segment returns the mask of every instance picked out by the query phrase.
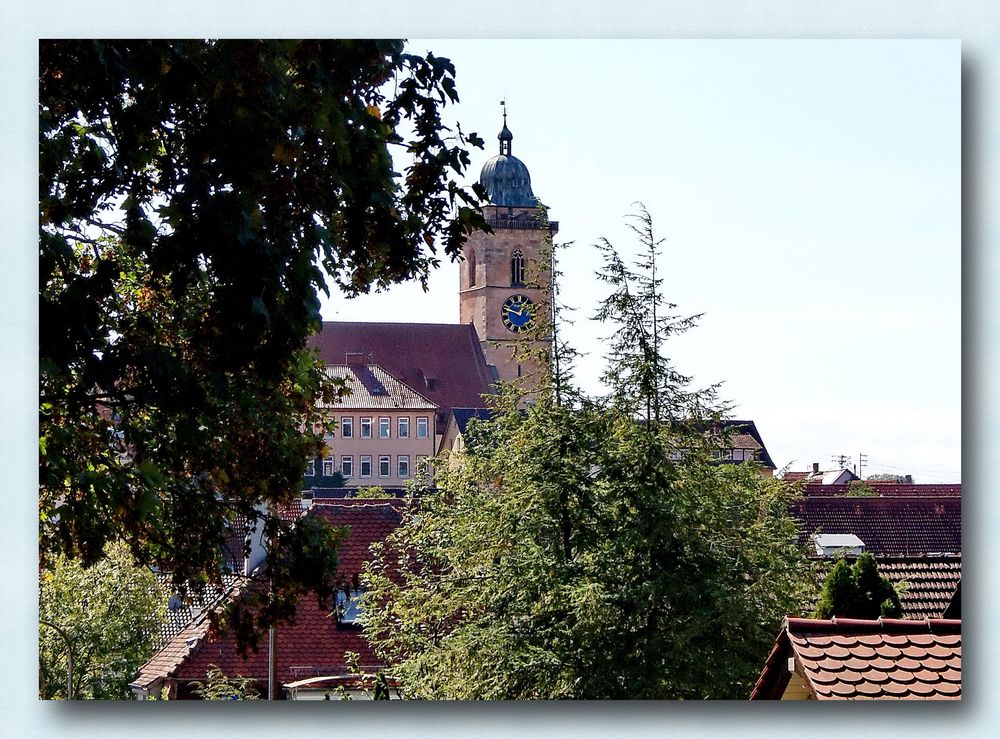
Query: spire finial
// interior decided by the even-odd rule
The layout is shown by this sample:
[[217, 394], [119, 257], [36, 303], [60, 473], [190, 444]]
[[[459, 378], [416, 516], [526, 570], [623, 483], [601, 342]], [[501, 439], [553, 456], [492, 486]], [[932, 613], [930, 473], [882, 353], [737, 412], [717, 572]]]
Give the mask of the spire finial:
[[507, 115], [505, 98], [500, 101], [502, 107], [503, 117], [503, 127], [498, 137], [500, 144], [500, 155], [505, 156], [511, 156], [511, 147], [512, 135], [508, 128], [506, 123]]

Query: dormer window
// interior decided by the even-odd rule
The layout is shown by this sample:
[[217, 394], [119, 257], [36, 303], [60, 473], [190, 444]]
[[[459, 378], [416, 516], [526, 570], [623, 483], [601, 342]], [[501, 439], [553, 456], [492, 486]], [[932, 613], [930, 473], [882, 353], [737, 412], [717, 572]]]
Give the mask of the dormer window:
[[522, 251], [519, 249], [513, 252], [511, 259], [511, 286], [516, 288], [524, 285], [524, 257]]

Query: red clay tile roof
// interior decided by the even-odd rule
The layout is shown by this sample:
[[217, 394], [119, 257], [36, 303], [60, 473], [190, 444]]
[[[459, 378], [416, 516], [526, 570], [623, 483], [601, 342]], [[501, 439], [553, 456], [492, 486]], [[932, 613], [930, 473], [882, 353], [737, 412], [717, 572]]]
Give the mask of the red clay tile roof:
[[379, 365], [390, 374], [439, 406], [438, 432], [442, 434], [452, 407], [479, 407], [483, 405], [482, 394], [490, 394], [493, 380], [476, 333], [471, 324], [374, 323], [354, 322], [324, 322], [320, 333], [312, 339], [312, 345], [320, 349], [320, 356], [327, 364], [342, 364], [347, 362], [347, 354], [360, 352], [366, 362]]
[[221, 575], [221, 582], [217, 584], [208, 583], [202, 592], [191, 592], [189, 602], [185, 602], [175, 591], [170, 574], [157, 573], [158, 586], [167, 599], [167, 612], [157, 637], [157, 649], [161, 648], [171, 641], [174, 637], [213, 608], [232, 593], [245, 579], [243, 575], [226, 573]]
[[751, 700], [780, 698], [790, 677], [786, 658], [794, 657], [796, 670], [805, 678], [812, 697], [819, 700], [860, 699], [961, 699], [961, 621], [938, 619], [919, 621], [890, 619], [868, 620], [845, 619], [819, 620], [788, 618], [751, 695]]
[[855, 534], [864, 542], [866, 549], [878, 558], [882, 556], [908, 556], [945, 553], [956, 554], [961, 553], [961, 499], [957, 497], [836, 497], [815, 496], [806, 498], [792, 505], [791, 513], [800, 523], [799, 543], [807, 546], [811, 534], [820, 530], [826, 534], [846, 533]]
[[332, 527], [350, 527], [350, 533], [338, 552], [338, 578], [350, 580], [361, 571], [363, 564], [371, 558], [370, 546], [374, 543], [383, 541], [394, 530], [398, 527], [402, 519], [401, 511], [407, 503], [401, 499], [315, 499], [309, 514], [322, 516]]
[[196, 650], [209, 633], [211, 609], [222, 606], [223, 602], [235, 596], [246, 581], [244, 577], [233, 575], [224, 575], [221, 591], [210, 585], [202, 598], [215, 597], [212, 601], [203, 600], [195, 603], [201, 608], [188, 606], [183, 612], [184, 616], [191, 616], [181, 623], [183, 616], [178, 621], [169, 623], [165, 629], [168, 639], [140, 669], [136, 678], [130, 683], [130, 687], [148, 690], [154, 683], [172, 677], [189, 656]]
[[[337, 625], [332, 607], [320, 607], [314, 596], [306, 595], [298, 603], [295, 623], [275, 628], [276, 680], [282, 684], [314, 676], [347, 674], [345, 652], [351, 651], [359, 654], [359, 662], [365, 671], [374, 671], [379, 662], [359, 629]], [[216, 665], [228, 676], [243, 676], [266, 682], [268, 671], [268, 642], [266, 637], [262, 639], [257, 653], [249, 649], [244, 659], [237, 652], [234, 638], [228, 635], [207, 640], [195, 653], [187, 657], [175, 671], [173, 677], [182, 682], [204, 680], [211, 665]]]
[[[276, 675], [278, 682], [283, 684], [309, 677], [346, 674], [345, 652], [358, 652], [360, 667], [367, 672], [374, 672], [379, 666], [379, 661], [359, 629], [338, 624], [333, 614], [333, 606], [320, 606], [311, 594], [299, 600], [295, 623], [276, 628]], [[370, 556], [370, 544], [382, 540], [399, 525], [406, 501], [347, 499], [315, 502], [306, 515], [321, 515], [334, 526], [350, 526], [350, 532], [339, 552], [338, 578], [351, 581]], [[267, 676], [267, 640], [263, 638], [258, 652], [248, 651], [246, 658], [238, 656], [233, 636], [223, 635], [206, 640], [192, 655], [183, 655], [171, 676], [181, 682], [204, 679], [210, 666], [217, 665], [228, 676], [243, 676], [265, 681]]]
[[[896, 586], [903, 582], [907, 583], [906, 591], [901, 595], [903, 617], [908, 619], [943, 618], [960, 582], [962, 563], [961, 556], [929, 558], [925, 557], [877, 558], [877, 567], [879, 574], [887, 578]], [[828, 559], [817, 562], [817, 593], [836, 560]], [[809, 604], [804, 612], [809, 613], [815, 609], [815, 602]]]

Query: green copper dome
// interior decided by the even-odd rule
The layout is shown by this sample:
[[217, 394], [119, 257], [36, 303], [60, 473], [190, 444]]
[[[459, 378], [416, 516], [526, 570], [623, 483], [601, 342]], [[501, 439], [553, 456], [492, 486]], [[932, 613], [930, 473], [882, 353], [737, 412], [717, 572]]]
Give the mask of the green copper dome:
[[507, 127], [505, 112], [503, 129], [498, 136], [500, 143], [500, 153], [489, 160], [483, 166], [479, 180], [486, 190], [492, 205], [512, 207], [535, 207], [538, 202], [531, 189], [530, 175], [525, 164], [511, 154], [511, 144], [513, 136]]

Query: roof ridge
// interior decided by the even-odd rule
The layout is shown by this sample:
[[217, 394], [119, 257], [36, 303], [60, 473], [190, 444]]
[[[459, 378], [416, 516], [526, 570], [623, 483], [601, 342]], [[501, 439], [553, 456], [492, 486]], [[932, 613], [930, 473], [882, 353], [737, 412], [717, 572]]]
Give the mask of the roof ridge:
[[926, 618], [922, 619], [903, 619], [879, 617], [877, 620], [836, 617], [829, 619], [812, 619], [797, 617], [786, 617], [782, 629], [789, 632], [842, 633], [881, 631], [887, 633], [919, 633], [956, 634], [961, 632], [961, 619]]
[[403, 321], [363, 321], [355, 320], [351, 321], [345, 320], [337, 320], [331, 321], [323, 320], [322, 325], [333, 324], [342, 324], [346, 325], [353, 324], [376, 325], [393, 325], [411, 327], [428, 326], [461, 328], [465, 328], [473, 324], [451, 323], [409, 322]]

